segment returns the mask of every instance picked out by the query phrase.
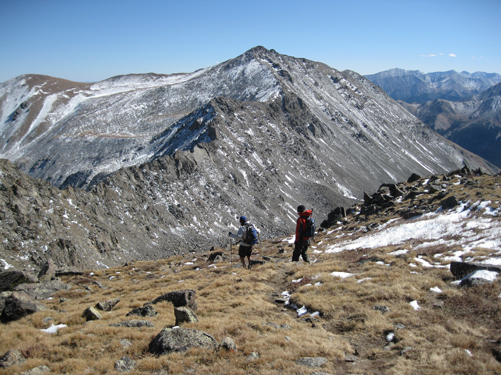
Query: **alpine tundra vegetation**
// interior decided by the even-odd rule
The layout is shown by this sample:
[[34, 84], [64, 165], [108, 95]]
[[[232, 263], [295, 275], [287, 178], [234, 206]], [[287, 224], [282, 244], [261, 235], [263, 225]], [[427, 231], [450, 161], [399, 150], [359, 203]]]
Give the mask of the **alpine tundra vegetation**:
[[115, 267], [77, 272], [62, 271], [46, 268], [39, 283], [23, 283], [1, 294], [2, 314], [0, 353], [0, 374], [47, 372], [58, 374], [263, 374], [497, 374], [501, 371], [500, 314], [501, 177], [464, 171], [447, 175], [411, 178], [411, 182], [383, 185], [361, 203], [344, 210], [335, 210], [322, 225], [311, 248], [311, 264], [290, 262], [294, 238], [287, 236], [261, 241], [257, 246], [252, 270], [242, 268], [236, 261], [236, 246], [217, 247], [211, 252], [179, 255], [155, 261], [134, 261]]

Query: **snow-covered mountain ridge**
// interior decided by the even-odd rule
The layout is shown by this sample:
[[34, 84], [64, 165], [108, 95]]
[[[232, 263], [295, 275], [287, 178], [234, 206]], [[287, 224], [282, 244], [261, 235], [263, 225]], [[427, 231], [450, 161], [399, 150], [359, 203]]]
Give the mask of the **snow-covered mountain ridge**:
[[[313, 207], [317, 216], [324, 217], [337, 206], [350, 206], [366, 191], [373, 191], [382, 183], [402, 181], [415, 172], [424, 176], [447, 172], [466, 165], [497, 173], [497, 168], [446, 140], [417, 119], [375, 85], [355, 72], [340, 72], [321, 63], [286, 56], [259, 46], [236, 58], [193, 74], [170, 77], [149, 74], [117, 77], [92, 85], [79, 85], [65, 81], [51, 80], [32, 76], [38, 85], [16, 84], [13, 80], [2, 85], [1, 157], [8, 158], [32, 177], [39, 177], [59, 187], [72, 188], [61, 192], [74, 202], [81, 195], [83, 204], [93, 208], [85, 215], [64, 200], [57, 211], [71, 219], [57, 235], [35, 240], [24, 232], [21, 240], [36, 260], [52, 248], [79, 254], [98, 251], [104, 259], [148, 259], [188, 251], [204, 251], [227, 240], [224, 234], [236, 229], [237, 217], [244, 214], [262, 228], [263, 239], [288, 234], [295, 225], [297, 204]], [[43, 200], [32, 198], [46, 210], [53, 210], [49, 191]], [[81, 265], [93, 257], [88, 257], [74, 262]], [[70, 187], [85, 187], [88, 194]], [[93, 232], [88, 225], [95, 225], [99, 230]]]
[[[166, 76], [152, 74], [119, 76], [94, 84], [78, 84], [48, 77], [32, 76], [19, 77], [1, 85], [0, 156], [14, 162], [30, 175], [46, 179], [57, 186], [89, 187], [117, 169], [147, 162], [158, 156], [158, 151], [153, 148], [151, 141], [186, 116], [204, 106], [213, 98], [224, 97], [240, 101], [257, 101], [266, 102], [290, 92], [300, 96], [322, 123], [336, 123], [340, 126], [371, 128], [370, 134], [381, 132], [376, 118], [398, 113], [397, 106], [354, 72], [340, 72], [321, 64], [302, 59], [291, 58], [260, 47], [249, 51], [233, 60], [189, 74]], [[399, 113], [399, 120], [415, 121]], [[380, 111], [381, 105], [387, 109]]]

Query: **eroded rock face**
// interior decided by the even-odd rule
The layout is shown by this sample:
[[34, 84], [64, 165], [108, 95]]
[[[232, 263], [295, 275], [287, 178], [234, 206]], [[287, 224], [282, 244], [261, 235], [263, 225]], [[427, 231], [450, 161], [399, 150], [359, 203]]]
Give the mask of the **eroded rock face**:
[[219, 347], [217, 341], [211, 336], [201, 331], [185, 328], [175, 328], [177, 329], [165, 328], [152, 341], [149, 346], [149, 352], [158, 355], [164, 355], [173, 352], [183, 352], [194, 347], [199, 347], [211, 350], [215, 350]]

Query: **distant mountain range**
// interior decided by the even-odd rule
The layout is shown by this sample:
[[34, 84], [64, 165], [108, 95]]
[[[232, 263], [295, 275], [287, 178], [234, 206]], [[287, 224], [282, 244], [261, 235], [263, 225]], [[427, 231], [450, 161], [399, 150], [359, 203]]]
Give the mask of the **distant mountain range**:
[[397, 68], [370, 75], [364, 76], [383, 89], [391, 97], [396, 100], [401, 100], [407, 103], [424, 103], [436, 99], [442, 99], [455, 101], [470, 97], [488, 89], [492, 86], [501, 82], [501, 74], [493, 73], [476, 72], [471, 74], [467, 72], [463, 72], [459, 73], [453, 70], [445, 72], [436, 72], [426, 74], [416, 70], [412, 71]]
[[430, 127], [453, 142], [484, 158], [497, 166], [501, 168], [501, 76], [496, 73], [488, 73], [478, 72], [471, 74], [466, 72], [458, 73], [454, 71], [424, 74], [418, 71], [406, 71], [399, 68], [367, 76], [373, 82], [381, 87], [409, 111]]
[[[93, 84], [77, 83], [47, 76], [27, 75], [0, 84], [0, 157], [11, 160], [0, 169], [0, 196], [6, 201], [0, 205], [0, 240], [10, 262], [29, 259], [40, 265], [50, 257], [59, 262], [81, 267], [116, 264], [122, 260], [162, 257], [189, 251], [206, 251], [215, 245], [227, 245], [229, 230], [237, 230], [237, 217], [244, 214], [261, 227], [264, 239], [293, 233], [299, 203], [314, 209], [315, 216], [323, 220], [335, 207], [352, 205], [366, 191], [376, 191], [382, 183], [404, 181], [413, 173], [426, 176], [461, 168], [464, 164], [490, 172], [499, 172], [498, 168], [444, 138], [425, 125], [369, 80], [352, 71], [339, 71], [321, 63], [280, 54], [262, 47], [256, 47], [237, 57], [212, 67], [187, 74], [172, 75], [142, 74], [115, 77]], [[43, 179], [65, 190], [64, 194], [46, 183], [19, 176], [12, 163], [32, 177]]]

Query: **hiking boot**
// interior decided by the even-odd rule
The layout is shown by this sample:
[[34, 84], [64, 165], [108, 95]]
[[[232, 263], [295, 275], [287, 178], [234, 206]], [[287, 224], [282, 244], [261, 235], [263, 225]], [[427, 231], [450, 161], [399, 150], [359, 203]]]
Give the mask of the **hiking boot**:
[[250, 269], [251, 269], [252, 265], [250, 263], [247, 268]]

